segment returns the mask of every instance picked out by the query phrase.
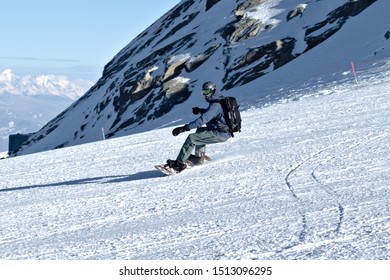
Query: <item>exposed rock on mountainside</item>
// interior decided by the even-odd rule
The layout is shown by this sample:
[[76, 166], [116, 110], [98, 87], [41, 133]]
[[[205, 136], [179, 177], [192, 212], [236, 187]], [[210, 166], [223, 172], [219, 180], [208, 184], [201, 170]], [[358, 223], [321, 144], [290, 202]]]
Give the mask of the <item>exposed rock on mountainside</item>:
[[[361, 0], [359, 1], [350, 1], [339, 7], [330, 13], [326, 19], [316, 24], [312, 27], [306, 29], [305, 40], [308, 45], [306, 51], [316, 46], [327, 39], [339, 30], [340, 30], [349, 18], [357, 15], [377, 0]], [[324, 30], [320, 34], [316, 35], [320, 30]]]
[[390, 38], [390, 31], [387, 31], [384, 36], [386, 40], [389, 40]]
[[[18, 153], [23, 154], [98, 140], [103, 127], [107, 137], [119, 136], [155, 128], [185, 117], [176, 115], [174, 110], [178, 105], [185, 106], [187, 100], [201, 98], [191, 93], [199, 90], [199, 82], [211, 79], [223, 90], [233, 90], [240, 86], [258, 82], [259, 78], [283, 66], [327, 40], [342, 28], [347, 21], [372, 5], [377, 0], [341, 1], [306, 1], [303, 5], [300, 1], [256, 0], [243, 0], [231, 1], [209, 0], [198, 1], [187, 0], [181, 2], [142, 33], [123, 49], [105, 66], [102, 77], [83, 97], [31, 138]], [[64, 134], [64, 127], [70, 133]]]
[[287, 21], [289, 21], [298, 16], [302, 17], [303, 13], [307, 6], [306, 4], [300, 4], [294, 9], [290, 11], [287, 15]]

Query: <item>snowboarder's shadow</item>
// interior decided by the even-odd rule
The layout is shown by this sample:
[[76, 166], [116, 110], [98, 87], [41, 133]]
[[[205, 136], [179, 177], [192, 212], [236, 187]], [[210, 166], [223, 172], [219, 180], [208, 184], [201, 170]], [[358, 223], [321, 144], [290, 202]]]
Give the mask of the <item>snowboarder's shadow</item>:
[[117, 183], [129, 181], [135, 181], [149, 179], [161, 177], [165, 177], [167, 176], [163, 174], [157, 170], [151, 170], [147, 171], [144, 171], [129, 175], [130, 176], [124, 176], [120, 178], [113, 179], [106, 182], [107, 183]]
[[63, 187], [75, 185], [84, 185], [92, 183], [100, 184], [115, 183], [126, 182], [149, 179], [167, 176], [156, 170], [150, 170], [136, 173], [131, 175], [121, 175], [115, 176], [99, 177], [79, 179], [67, 181], [49, 183], [47, 184], [42, 184], [21, 186], [12, 188], [4, 188], [0, 189], [0, 193], [4, 192], [8, 192], [26, 190], [38, 188], [57, 187]]

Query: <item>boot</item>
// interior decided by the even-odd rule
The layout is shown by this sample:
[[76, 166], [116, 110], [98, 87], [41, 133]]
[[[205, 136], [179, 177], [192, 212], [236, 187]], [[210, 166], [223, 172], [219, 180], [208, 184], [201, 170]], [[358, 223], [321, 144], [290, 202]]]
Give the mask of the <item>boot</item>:
[[190, 167], [199, 165], [203, 164], [203, 162], [202, 158], [195, 155], [193, 155], [191, 154], [187, 160], [186, 162], [189, 167], [190, 165]]
[[167, 160], [167, 166], [173, 169], [179, 173], [180, 172], [186, 168], [187, 167], [186, 164], [184, 164], [176, 160], [169, 160], [171, 159]]
[[200, 165], [204, 163], [205, 159], [206, 156], [204, 151], [202, 152], [197, 152], [196, 151], [195, 156], [199, 158], [196, 164], [196, 165]]

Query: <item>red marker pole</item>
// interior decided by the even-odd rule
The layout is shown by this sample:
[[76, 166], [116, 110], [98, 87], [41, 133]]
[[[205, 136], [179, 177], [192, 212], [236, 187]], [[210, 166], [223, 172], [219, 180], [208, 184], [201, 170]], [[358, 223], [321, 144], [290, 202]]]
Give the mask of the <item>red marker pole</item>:
[[357, 74], [356, 73], [354, 63], [351, 61], [352, 70], [355, 78], [356, 83], [358, 84]]

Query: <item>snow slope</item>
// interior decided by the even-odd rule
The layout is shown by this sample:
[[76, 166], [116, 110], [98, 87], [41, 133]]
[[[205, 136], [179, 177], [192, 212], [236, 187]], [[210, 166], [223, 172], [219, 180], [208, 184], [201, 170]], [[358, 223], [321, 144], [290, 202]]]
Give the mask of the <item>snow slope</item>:
[[295, 87], [283, 89], [289, 98], [262, 108], [252, 108], [243, 112], [243, 131], [228, 142], [209, 146], [208, 153], [214, 160], [209, 164], [189, 170], [175, 176], [165, 177], [154, 169], [153, 165], [175, 157], [186, 135], [172, 137], [170, 128], [164, 128], [134, 135], [7, 159], [0, 161], [0, 259], [280, 259], [390, 259], [390, 176], [388, 171], [390, 140], [390, 62], [380, 61], [358, 72], [360, 84], [356, 85], [351, 71], [338, 72]]

